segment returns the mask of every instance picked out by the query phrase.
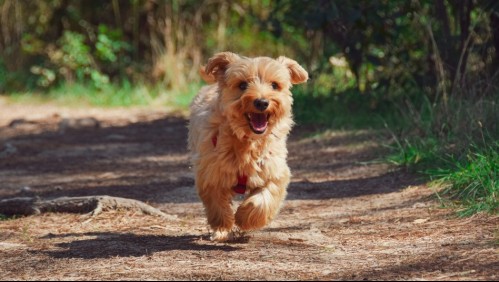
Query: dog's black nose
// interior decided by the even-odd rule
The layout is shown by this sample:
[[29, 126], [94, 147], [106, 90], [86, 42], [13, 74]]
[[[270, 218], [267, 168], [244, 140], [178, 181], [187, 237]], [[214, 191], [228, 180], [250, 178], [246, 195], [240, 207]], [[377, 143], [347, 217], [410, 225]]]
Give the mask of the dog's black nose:
[[267, 109], [269, 105], [269, 101], [266, 99], [256, 99], [254, 102], [254, 104], [255, 108], [261, 111], [263, 111]]

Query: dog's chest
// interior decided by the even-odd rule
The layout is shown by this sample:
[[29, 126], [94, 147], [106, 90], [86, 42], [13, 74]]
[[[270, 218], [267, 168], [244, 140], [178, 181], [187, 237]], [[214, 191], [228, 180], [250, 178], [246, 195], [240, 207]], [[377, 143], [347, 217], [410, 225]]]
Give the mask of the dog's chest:
[[266, 148], [265, 148], [259, 153], [257, 153], [257, 157], [255, 162], [257, 166], [261, 168], [265, 166], [266, 162], [267, 164], [269, 159], [272, 153], [270, 149]]
[[280, 152], [277, 147], [273, 144], [256, 149], [252, 154], [252, 160], [250, 163], [252, 173], [259, 178], [266, 179], [272, 178], [280, 174], [280, 170], [284, 168], [286, 165], [285, 159]]
[[243, 159], [245, 155], [247, 158], [248, 156], [247, 162], [257, 170], [257, 171], [266, 166], [271, 158], [272, 154], [271, 146], [269, 144], [266, 143], [262, 144], [252, 144], [254, 145], [248, 147], [247, 151], [242, 153]]
[[285, 155], [286, 155], [285, 144], [281, 144], [278, 139], [273, 142], [247, 142], [235, 143], [233, 139], [225, 138], [225, 136], [220, 136], [214, 135], [211, 140], [214, 152], [217, 156], [217, 161], [211, 165], [218, 166], [227, 172], [234, 173], [234, 181], [244, 178], [248, 179], [247, 183], [249, 188], [260, 187], [266, 183], [269, 179], [278, 178], [286, 168]]

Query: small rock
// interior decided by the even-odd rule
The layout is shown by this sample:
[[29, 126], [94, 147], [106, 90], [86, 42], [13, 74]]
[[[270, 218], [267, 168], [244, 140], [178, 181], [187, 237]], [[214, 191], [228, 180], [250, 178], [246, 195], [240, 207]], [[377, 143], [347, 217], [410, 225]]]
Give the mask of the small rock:
[[20, 192], [23, 193], [27, 193], [31, 192], [32, 188], [31, 190], [31, 187], [27, 186], [23, 186], [25, 187], [20, 188]]

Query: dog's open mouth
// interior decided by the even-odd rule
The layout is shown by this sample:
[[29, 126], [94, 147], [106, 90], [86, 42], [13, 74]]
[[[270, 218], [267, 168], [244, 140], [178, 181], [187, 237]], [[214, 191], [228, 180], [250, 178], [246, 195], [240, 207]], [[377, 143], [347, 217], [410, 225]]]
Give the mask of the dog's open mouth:
[[248, 113], [247, 116], [251, 129], [257, 134], [263, 134], [266, 130], [268, 126], [268, 122], [269, 114], [265, 113]]

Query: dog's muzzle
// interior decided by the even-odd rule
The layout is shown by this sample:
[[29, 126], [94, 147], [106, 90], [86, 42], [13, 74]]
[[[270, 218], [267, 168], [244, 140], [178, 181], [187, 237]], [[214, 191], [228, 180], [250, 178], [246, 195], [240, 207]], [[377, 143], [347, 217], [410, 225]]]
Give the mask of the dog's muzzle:
[[253, 100], [254, 109], [255, 108], [257, 112], [251, 112], [247, 114], [247, 118], [249, 122], [250, 128], [257, 134], [262, 134], [266, 131], [268, 124], [269, 114], [264, 112], [264, 111], [268, 109], [269, 105], [269, 100], [262, 98]]
[[256, 109], [263, 112], [264, 111], [268, 108], [269, 104], [269, 101], [267, 99], [261, 98], [263, 99], [258, 99], [254, 100], [254, 103], [253, 103]]

